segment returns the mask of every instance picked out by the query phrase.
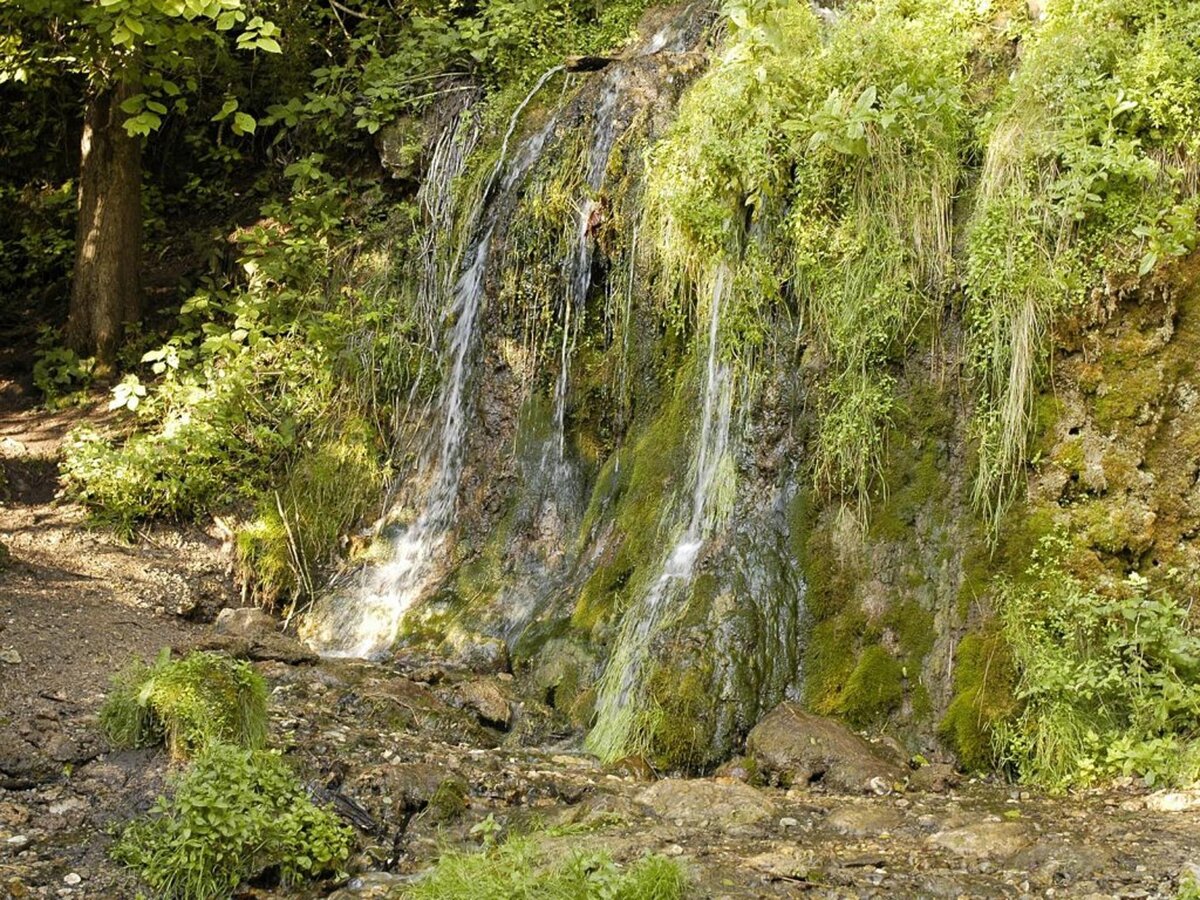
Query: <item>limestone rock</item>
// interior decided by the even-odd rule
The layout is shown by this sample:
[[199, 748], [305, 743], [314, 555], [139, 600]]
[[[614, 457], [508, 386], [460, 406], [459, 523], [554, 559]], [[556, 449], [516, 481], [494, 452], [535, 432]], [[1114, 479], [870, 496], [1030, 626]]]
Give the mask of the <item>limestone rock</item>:
[[456, 687], [456, 696], [460, 705], [475, 712], [481, 724], [505, 730], [511, 728], [513, 716], [512, 707], [507, 697], [494, 682], [481, 680], [466, 682]]
[[736, 782], [723, 783], [705, 780], [665, 779], [648, 788], [639, 795], [639, 800], [665, 819], [682, 821], [689, 826], [706, 822], [715, 827], [725, 830], [734, 830], [777, 818], [777, 810], [773, 802], [761, 792], [747, 785]]
[[935, 833], [926, 840], [930, 845], [950, 852], [959, 856], [981, 859], [1005, 859], [1014, 855], [1032, 843], [1034, 839], [1027, 826], [1020, 822], [982, 822]]
[[217, 617], [214, 627], [215, 634], [244, 638], [256, 639], [268, 634], [276, 634], [276, 624], [274, 619], [263, 610], [255, 607], [227, 608], [221, 610]]
[[507, 644], [500, 638], [473, 633], [456, 633], [444, 641], [441, 649], [447, 656], [449, 664], [479, 674], [497, 674], [511, 671]]
[[225, 608], [219, 613], [214, 624], [214, 636], [200, 643], [200, 649], [213, 650], [227, 653], [232, 656], [257, 661], [273, 661], [293, 665], [316, 663], [319, 658], [317, 654], [294, 638], [279, 632], [274, 619], [262, 609], [252, 608]]
[[843, 807], [832, 812], [825, 821], [826, 825], [841, 834], [856, 837], [864, 837], [873, 836], [892, 831], [902, 823], [903, 817], [898, 811], [888, 806], [873, 803], [869, 805]]
[[1200, 806], [1200, 791], [1194, 790], [1187, 791], [1173, 791], [1156, 793], [1146, 798], [1145, 807], [1150, 810], [1160, 812], [1181, 812], [1195, 809]]
[[775, 708], [750, 733], [747, 739], [747, 755], [754, 759], [761, 774], [773, 782], [787, 785], [822, 784], [837, 790], [866, 792], [873, 779], [882, 779], [889, 784], [901, 781], [904, 773], [898, 764], [884, 757], [879, 750], [838, 722], [806, 712], [798, 704], [787, 702]]
[[959, 785], [961, 778], [951, 765], [935, 763], [923, 766], [911, 773], [909, 780], [909, 786], [912, 790], [934, 793], [944, 793]]

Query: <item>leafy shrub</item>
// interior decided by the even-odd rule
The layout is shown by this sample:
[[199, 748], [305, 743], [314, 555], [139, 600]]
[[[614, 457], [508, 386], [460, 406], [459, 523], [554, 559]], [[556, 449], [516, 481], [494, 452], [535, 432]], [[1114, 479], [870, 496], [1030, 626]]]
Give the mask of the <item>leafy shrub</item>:
[[150, 814], [129, 824], [111, 852], [115, 860], [135, 869], [157, 895], [172, 900], [213, 900], [227, 896], [240, 882], [269, 870], [276, 870], [284, 887], [340, 869], [348, 857], [353, 834], [332, 812], [315, 806], [287, 764], [276, 753], [214, 744], [205, 749], [178, 780], [170, 794], [159, 799]]
[[56, 343], [54, 332], [45, 331], [39, 339], [39, 349], [32, 373], [35, 386], [41, 391], [48, 405], [52, 406], [69, 396], [90, 386], [95, 366], [94, 358], [81, 358], [73, 351]]
[[1162, 782], [1188, 783], [1200, 775], [1200, 637], [1190, 623], [1187, 610], [1160, 593], [1151, 591], [1143, 578], [1133, 573], [1119, 592], [1107, 597], [1087, 587], [1064, 569], [1060, 561], [1069, 544], [1061, 537], [1044, 538], [1022, 583], [1009, 585], [1002, 596], [1001, 620], [1019, 675], [1015, 696], [1024, 704], [1019, 714], [995, 731], [1002, 759], [1015, 767], [1024, 779], [1056, 788], [1137, 774], [1153, 785]]
[[101, 711], [101, 724], [108, 738], [115, 746], [138, 747], [165, 743], [172, 757], [186, 759], [217, 743], [235, 744], [247, 748], [261, 748], [265, 743], [267, 690], [265, 681], [249, 663], [209, 652], [195, 652], [173, 661], [165, 648], [152, 666], [136, 660], [114, 678], [113, 688]]
[[479, 853], [445, 852], [433, 870], [403, 895], [410, 900], [489, 900], [502, 897], [532, 900], [670, 900], [683, 897], [688, 879], [678, 863], [661, 856], [647, 856], [622, 870], [604, 853], [577, 853], [556, 865], [548, 861], [545, 852], [532, 837], [519, 836]]

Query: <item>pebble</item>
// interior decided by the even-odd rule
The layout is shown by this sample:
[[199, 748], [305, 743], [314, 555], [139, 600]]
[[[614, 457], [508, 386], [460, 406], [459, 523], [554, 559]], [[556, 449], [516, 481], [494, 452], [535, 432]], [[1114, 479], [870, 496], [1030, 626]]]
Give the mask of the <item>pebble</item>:
[[76, 872], [72, 872], [63, 877], [64, 883], [70, 886], [74, 886], [80, 884], [83, 878]]
[[21, 663], [22, 659], [19, 653], [14, 649], [0, 651], [0, 661], [13, 665], [17, 665]]
[[679, 856], [683, 854], [683, 847], [678, 844], [673, 844], [665, 848], [665, 854], [668, 856]]
[[6, 842], [9, 846], [20, 847], [26, 846], [29, 842], [28, 836], [19, 834], [8, 838]]
[[790, 817], [784, 817], [779, 820], [779, 827], [784, 829], [796, 827], [799, 824], [797, 819]]

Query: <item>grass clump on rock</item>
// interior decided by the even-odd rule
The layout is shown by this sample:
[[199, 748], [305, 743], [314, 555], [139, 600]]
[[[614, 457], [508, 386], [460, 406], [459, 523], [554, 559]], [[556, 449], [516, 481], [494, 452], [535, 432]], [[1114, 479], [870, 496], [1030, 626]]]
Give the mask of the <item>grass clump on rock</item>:
[[131, 823], [112, 850], [113, 858], [137, 870], [156, 896], [173, 900], [211, 900], [228, 896], [240, 882], [271, 870], [284, 887], [340, 869], [350, 854], [352, 834], [333, 812], [317, 807], [287, 764], [276, 753], [215, 744], [203, 750], [175, 784], [173, 792], [161, 797], [148, 815]]
[[407, 900], [488, 900], [502, 897], [529, 900], [675, 900], [684, 896], [688, 880], [680, 865], [662, 856], [650, 855], [621, 868], [605, 853], [576, 853], [557, 865], [549, 860], [549, 855], [536, 840], [527, 836], [514, 836], [500, 845], [475, 853], [453, 852], [445, 853], [428, 875], [404, 895]]
[[164, 743], [173, 759], [187, 759], [219, 742], [257, 750], [265, 744], [267, 715], [267, 690], [265, 681], [248, 663], [210, 652], [194, 652], [173, 661], [166, 648], [151, 666], [137, 659], [113, 679], [113, 688], [100, 713], [102, 728], [112, 744], [119, 747], [143, 747]]

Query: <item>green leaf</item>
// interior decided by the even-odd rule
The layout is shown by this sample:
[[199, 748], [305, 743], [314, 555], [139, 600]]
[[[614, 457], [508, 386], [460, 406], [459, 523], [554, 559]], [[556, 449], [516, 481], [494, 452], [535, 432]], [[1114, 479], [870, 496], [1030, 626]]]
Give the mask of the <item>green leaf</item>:
[[282, 49], [280, 45], [275, 39], [268, 37], [260, 36], [255, 43], [256, 47], [270, 53], [281, 53]]
[[216, 115], [212, 117], [211, 121], [221, 121], [238, 109], [239, 101], [235, 98], [227, 98], [223, 104], [220, 110]]
[[256, 122], [254, 118], [248, 114], [243, 112], [238, 112], [234, 114], [233, 129], [234, 133], [239, 135], [249, 133], [254, 133], [256, 126]]

